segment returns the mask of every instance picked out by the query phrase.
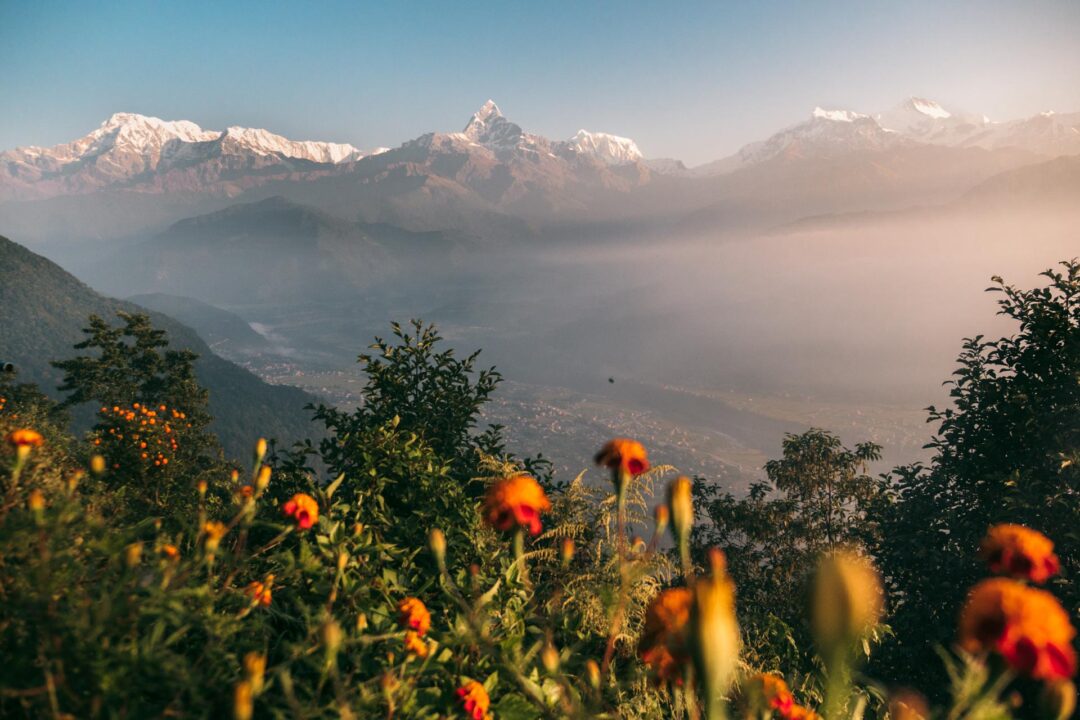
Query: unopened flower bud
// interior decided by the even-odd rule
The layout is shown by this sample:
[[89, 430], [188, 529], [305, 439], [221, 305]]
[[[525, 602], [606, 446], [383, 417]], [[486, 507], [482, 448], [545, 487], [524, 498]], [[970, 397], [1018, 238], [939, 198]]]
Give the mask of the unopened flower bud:
[[199, 480], [197, 483], [197, 490], [200, 496], [205, 496], [208, 486], [206, 480]]
[[366, 630], [368, 626], [368, 621], [367, 617], [365, 613], [362, 612], [357, 615], [356, 622], [356, 628], [357, 632], [362, 632]]
[[564, 568], [569, 566], [572, 561], [575, 554], [575, 541], [571, 538], [567, 537], [562, 540], [560, 546], [560, 554], [562, 565]]
[[590, 659], [586, 661], [585, 667], [587, 679], [590, 685], [594, 689], [599, 689], [601, 681], [601, 675], [599, 666], [595, 660]]
[[664, 533], [670, 520], [670, 511], [668, 505], [664, 504], [661, 504], [656, 506], [654, 510], [655, 527], [655, 533], [659, 536]]
[[558, 651], [551, 642], [547, 642], [541, 652], [541, 659], [543, 666], [548, 673], [553, 674], [558, 671], [560, 664], [560, 657]]
[[263, 691], [266, 663], [266, 655], [253, 651], [244, 655], [243, 662], [243, 666], [245, 678], [251, 685], [253, 693], [257, 695]]
[[433, 528], [429, 534], [429, 547], [438, 564], [441, 566], [444, 562], [446, 550], [446, 542], [444, 533], [439, 528]]
[[27, 503], [30, 511], [36, 514], [40, 514], [45, 509], [45, 500], [44, 496], [40, 490], [36, 488], [29, 493]]
[[69, 475], [66, 481], [66, 487], [69, 494], [73, 494], [77, 489], [84, 476], [84, 472], [81, 470], [77, 470], [70, 475]]
[[269, 465], [262, 465], [256, 475], [255, 488], [258, 493], [262, 493], [269, 486], [272, 471]]
[[125, 548], [125, 563], [128, 568], [133, 568], [139, 565], [141, 561], [143, 549], [143, 546], [141, 542], [135, 542]]
[[336, 655], [342, 643], [343, 634], [339, 624], [333, 620], [329, 620], [321, 627], [321, 638], [328, 655], [332, 657]]
[[1039, 700], [1042, 711], [1042, 716], [1051, 720], [1067, 720], [1073, 716], [1077, 702], [1077, 691], [1075, 685], [1070, 680], [1060, 680], [1045, 683], [1040, 694]]
[[259, 465], [265, 456], [267, 451], [267, 442], [265, 438], [259, 438], [255, 444], [254, 455], [254, 464]]
[[248, 681], [244, 680], [236, 684], [234, 691], [234, 720], [251, 720], [253, 713], [253, 691], [252, 684]]
[[703, 699], [706, 705], [706, 715], [711, 718], [729, 689], [739, 663], [740, 637], [735, 612], [735, 597], [734, 586], [726, 572], [726, 559], [720, 550], [713, 548], [708, 555], [712, 572], [706, 577], [700, 578], [694, 583], [690, 622], [690, 638], [696, 674], [701, 683]]
[[342, 573], [347, 565], [349, 561], [349, 557], [348, 552], [342, 551], [338, 553], [337, 560], [337, 569], [338, 573]]
[[839, 551], [823, 558], [818, 567], [814, 588], [813, 629], [822, 657], [831, 662], [838, 653], [846, 652], [854, 642], [863, 637], [878, 623], [882, 612], [883, 594], [879, 575], [869, 560], [847, 551]]
[[91, 471], [96, 475], [100, 476], [106, 471], [106, 462], [104, 457], [100, 455], [95, 455], [91, 457], [90, 465]]
[[681, 545], [689, 540], [693, 522], [692, 482], [687, 476], [680, 476], [670, 483], [668, 490], [668, 506], [670, 510], [673, 533], [677, 543]]

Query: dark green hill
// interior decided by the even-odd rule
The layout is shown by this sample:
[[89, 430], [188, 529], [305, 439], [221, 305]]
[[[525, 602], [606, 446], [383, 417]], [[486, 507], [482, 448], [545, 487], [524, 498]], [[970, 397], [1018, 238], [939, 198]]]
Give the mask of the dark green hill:
[[[13, 362], [17, 366], [20, 380], [37, 383], [45, 391], [53, 395], [61, 379], [61, 373], [50, 366], [50, 361], [69, 358], [77, 354], [72, 346], [83, 338], [81, 331], [91, 313], [113, 320], [117, 311], [146, 312], [142, 307], [100, 295], [54, 263], [5, 238], [0, 236], [0, 360]], [[196, 366], [200, 381], [210, 391], [210, 410], [215, 419], [213, 427], [230, 457], [245, 458], [254, 440], [261, 435], [287, 443], [313, 434], [304, 406], [314, 397], [296, 388], [269, 385], [251, 373], [213, 354], [205, 342], [190, 328], [165, 315], [150, 311], [153, 325], [168, 332], [171, 347], [189, 349], [200, 356]]]

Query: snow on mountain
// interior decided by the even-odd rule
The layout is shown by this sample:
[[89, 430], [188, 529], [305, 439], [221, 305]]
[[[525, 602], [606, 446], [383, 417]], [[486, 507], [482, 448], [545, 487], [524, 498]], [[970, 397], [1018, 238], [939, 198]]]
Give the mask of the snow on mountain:
[[222, 142], [263, 155], [277, 154], [287, 157], [308, 160], [313, 162], [334, 164], [361, 159], [366, 155], [350, 144], [310, 141], [294, 141], [261, 129], [246, 128], [233, 126], [226, 129], [221, 136]]
[[817, 119], [821, 119], [837, 122], [851, 123], [868, 116], [847, 110], [826, 110], [819, 106], [814, 108], [812, 114], [812, 118]]
[[[231, 127], [224, 131], [205, 130], [190, 121], [168, 121], [132, 113], [115, 113], [96, 129], [78, 140], [48, 148], [26, 147], [0, 153], [0, 196], [23, 199], [61, 194], [84, 193], [115, 184], [129, 183], [138, 178], [144, 182], [150, 173], [161, 173], [206, 162], [220, 162], [223, 157], [235, 158], [229, 163], [235, 171], [252, 162], [264, 168], [271, 164], [300, 160], [329, 165], [358, 160], [366, 155], [349, 144], [308, 141], [293, 141], [261, 129]], [[185, 189], [197, 181], [185, 182]]]
[[494, 101], [489, 99], [484, 104], [471, 118], [461, 134], [471, 141], [495, 150], [508, 150], [516, 147], [524, 141], [533, 139], [526, 136], [521, 127], [505, 118]]
[[835, 157], [860, 151], [880, 151], [905, 143], [905, 139], [896, 133], [881, 127], [876, 120], [866, 115], [848, 110], [815, 107], [808, 120], [781, 130], [765, 140], [744, 145], [736, 154], [691, 170], [690, 175], [705, 176], [726, 174], [745, 167], [769, 161]]
[[643, 155], [635, 142], [631, 139], [600, 132], [591, 132], [581, 129], [568, 142], [573, 150], [579, 153], [597, 158], [610, 165], [621, 165], [643, 160]]
[[990, 123], [985, 117], [946, 108], [935, 101], [917, 97], [909, 97], [890, 110], [874, 115], [875, 119], [884, 127], [920, 142], [952, 146], [965, 144], [965, 140]]

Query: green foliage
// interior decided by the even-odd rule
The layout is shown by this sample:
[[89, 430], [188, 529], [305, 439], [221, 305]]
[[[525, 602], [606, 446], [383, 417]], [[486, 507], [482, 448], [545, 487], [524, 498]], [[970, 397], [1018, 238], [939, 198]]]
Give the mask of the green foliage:
[[753, 484], [745, 498], [721, 492], [699, 479], [694, 484], [695, 505], [708, 521], [695, 527], [692, 548], [700, 563], [708, 547], [721, 547], [728, 556], [730, 572], [738, 585], [749, 660], [762, 669], [788, 668], [796, 685], [812, 695], [820, 691], [808, 680], [816, 670], [809, 632], [804, 619], [808, 583], [818, 555], [841, 545], [859, 544], [863, 514], [860, 508], [874, 487], [874, 480], [866, 474], [867, 465], [880, 457], [880, 447], [867, 441], [848, 450], [833, 433], [815, 427], [801, 434], [788, 434], [782, 442], [782, 457], [766, 462], [767, 481]]
[[953, 624], [967, 588], [981, 573], [973, 552], [990, 524], [1004, 521], [1017, 522], [1038, 528], [1056, 540], [1064, 571], [1056, 586], [1068, 608], [1080, 607], [1080, 591], [1075, 581], [1080, 565], [1080, 381], [1080, 262], [1073, 260], [1043, 274], [1047, 285], [1026, 290], [1007, 285], [998, 277], [989, 291], [1001, 294], [998, 313], [1015, 321], [1018, 334], [993, 340], [977, 337], [965, 340], [951, 384], [952, 407], [930, 409], [930, 420], [939, 426], [929, 447], [935, 452], [931, 465], [902, 467], [886, 478], [868, 516], [874, 531], [873, 553], [878, 557], [893, 591], [896, 638], [879, 661], [880, 672], [943, 694], [932, 648], [952, 643]]
[[415, 435], [449, 464], [449, 473], [474, 497], [483, 487], [468, 482], [478, 473], [481, 454], [502, 455], [503, 450], [498, 428], [492, 427], [476, 433], [479, 414], [502, 377], [492, 368], [476, 371], [477, 351], [459, 360], [452, 349], [438, 350], [441, 339], [434, 327], [413, 319], [410, 333], [396, 323], [391, 326], [396, 343], [377, 338], [371, 349], [376, 352], [359, 356], [368, 381], [361, 393], [361, 404], [351, 414], [322, 404], [315, 409], [315, 418], [323, 423], [334, 438], [324, 441], [320, 448], [322, 458], [334, 476], [340, 473], [359, 482], [370, 459], [354, 456], [355, 445], [344, 440], [360, 437], [374, 429], [393, 425], [397, 432]]

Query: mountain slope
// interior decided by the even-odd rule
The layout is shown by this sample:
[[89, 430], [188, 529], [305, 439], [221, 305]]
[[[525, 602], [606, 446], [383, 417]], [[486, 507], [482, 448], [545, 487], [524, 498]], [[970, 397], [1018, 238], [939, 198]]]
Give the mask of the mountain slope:
[[445, 268], [469, 238], [453, 233], [414, 233], [391, 227], [346, 221], [317, 209], [274, 196], [254, 203], [241, 203], [216, 212], [181, 220], [155, 236], [103, 258], [85, 274], [97, 286], [118, 294], [163, 293], [193, 297], [225, 305], [347, 300], [385, 285], [407, 271], [423, 268], [430, 272]]
[[251, 353], [265, 352], [271, 350], [271, 344], [248, 323], [236, 314], [190, 297], [157, 293], [128, 296], [127, 301], [178, 320], [196, 331], [216, 353], [228, 358]]
[[[52, 262], [0, 236], [0, 354], [18, 367], [20, 380], [38, 383], [45, 392], [54, 393], [63, 375], [49, 365], [51, 360], [65, 359], [76, 354], [72, 346], [83, 339], [81, 331], [91, 313], [113, 320], [117, 311], [144, 312], [139, 306], [100, 295]], [[200, 382], [210, 391], [210, 411], [214, 418], [213, 427], [230, 457], [245, 457], [258, 434], [276, 438], [285, 443], [311, 436], [313, 430], [304, 407], [314, 397], [296, 388], [268, 385], [249, 372], [213, 354], [209, 347], [191, 329], [164, 315], [150, 312], [154, 325], [168, 332], [171, 347], [189, 349], [199, 355], [196, 367]]]

